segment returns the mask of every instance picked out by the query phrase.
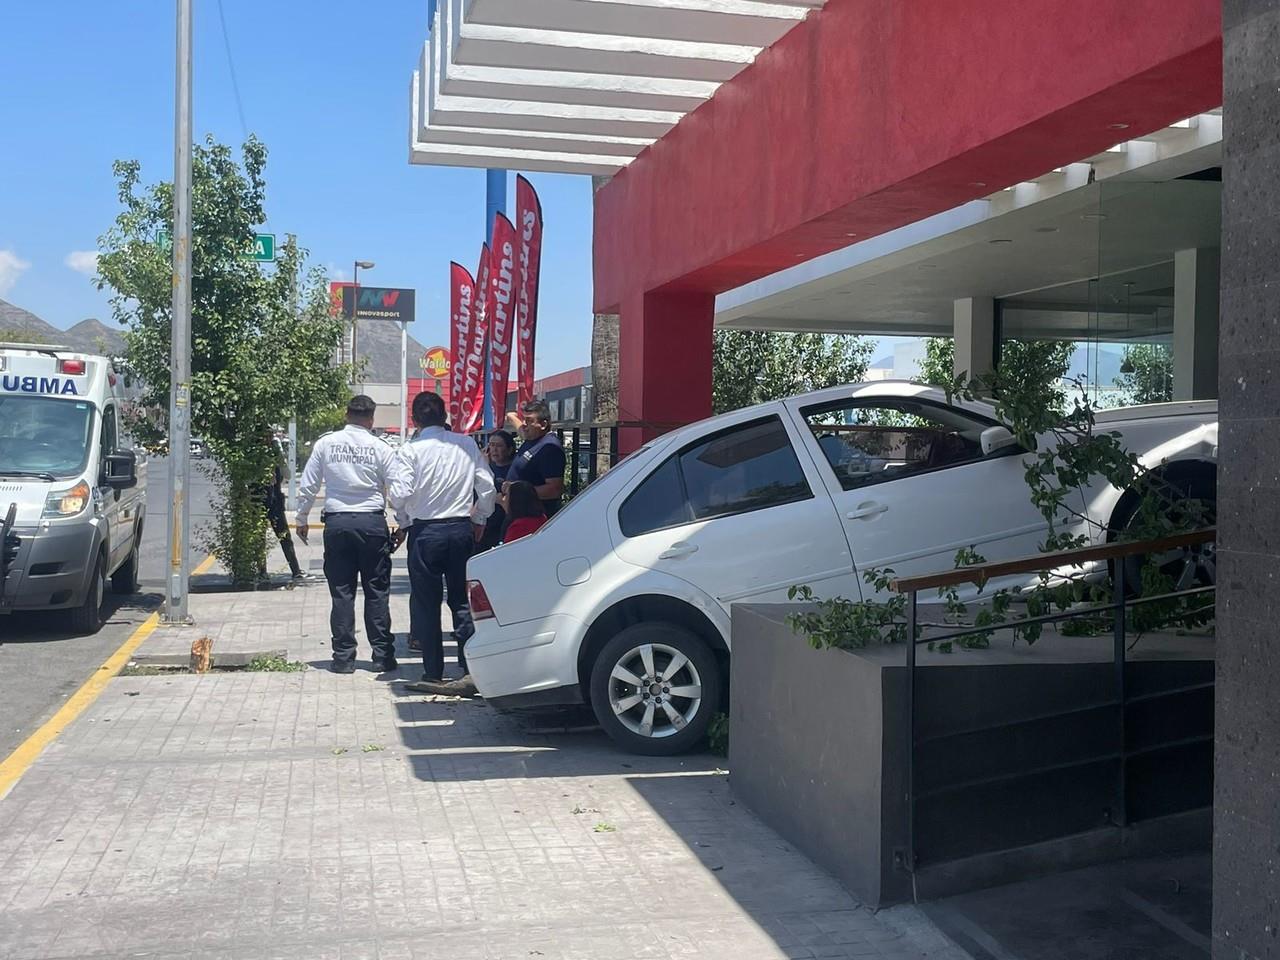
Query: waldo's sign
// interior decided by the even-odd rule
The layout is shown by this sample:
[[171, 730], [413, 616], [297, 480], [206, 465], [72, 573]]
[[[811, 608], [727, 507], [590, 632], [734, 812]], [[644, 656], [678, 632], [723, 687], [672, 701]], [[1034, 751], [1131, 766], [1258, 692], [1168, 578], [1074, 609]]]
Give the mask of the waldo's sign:
[[449, 351], [443, 347], [436, 346], [428, 349], [419, 360], [420, 367], [423, 373], [424, 377], [434, 379], [445, 379], [449, 377], [451, 368]]

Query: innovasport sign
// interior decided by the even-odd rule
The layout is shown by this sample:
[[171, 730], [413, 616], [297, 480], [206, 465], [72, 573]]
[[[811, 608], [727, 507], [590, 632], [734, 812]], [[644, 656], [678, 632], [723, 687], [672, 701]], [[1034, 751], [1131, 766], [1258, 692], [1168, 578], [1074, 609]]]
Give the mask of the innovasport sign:
[[380, 320], [411, 323], [415, 320], [415, 290], [402, 288], [363, 287], [355, 288], [347, 285], [342, 291], [343, 316], [350, 318], [353, 314], [353, 299], [355, 297], [354, 320]]

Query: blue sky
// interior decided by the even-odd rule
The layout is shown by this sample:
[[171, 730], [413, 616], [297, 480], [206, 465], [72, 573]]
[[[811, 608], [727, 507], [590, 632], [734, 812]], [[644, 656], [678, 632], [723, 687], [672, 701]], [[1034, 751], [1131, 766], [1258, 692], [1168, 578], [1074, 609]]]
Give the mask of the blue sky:
[[[484, 171], [408, 165], [409, 79], [426, 32], [426, 0], [382, 0], [360, 3], [331, 0], [221, 0], [247, 126], [269, 147], [267, 232], [296, 232], [316, 263], [330, 268], [334, 279], [349, 279], [352, 259], [372, 259], [378, 266], [362, 282], [417, 288], [417, 320], [412, 334], [426, 345], [447, 342], [447, 263], [455, 258], [473, 270], [484, 235]], [[0, 296], [63, 328], [92, 315], [110, 321], [106, 294], [98, 292], [81, 270], [117, 211], [111, 164], [117, 158], [138, 158], [146, 181], [172, 178], [174, 3], [170, 0], [61, 0], [41, 3], [9, 3], [0, 18], [5, 46], [0, 65], [0, 253]], [[541, 376], [589, 362], [591, 318], [591, 185], [587, 177], [531, 174], [543, 202], [546, 225], [537, 370]], [[224, 142], [240, 143], [244, 136], [233, 90], [217, 0], [195, 0], [195, 129], [199, 139], [210, 133]]]

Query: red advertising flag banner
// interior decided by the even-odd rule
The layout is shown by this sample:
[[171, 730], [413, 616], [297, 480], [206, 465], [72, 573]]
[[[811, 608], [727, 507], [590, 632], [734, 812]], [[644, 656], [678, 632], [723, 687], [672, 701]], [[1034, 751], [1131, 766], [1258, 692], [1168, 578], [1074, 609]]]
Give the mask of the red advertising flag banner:
[[500, 426], [505, 415], [506, 389], [511, 361], [511, 352], [515, 323], [513, 297], [515, 280], [517, 237], [516, 228], [506, 216], [498, 212], [493, 225], [490, 280], [487, 301], [487, 311], [489, 319], [489, 346], [491, 382], [494, 386], [492, 399], [493, 423]]
[[519, 400], [521, 405], [534, 399], [534, 363], [540, 268], [543, 228], [542, 207], [533, 186], [524, 176], [517, 175], [517, 290], [516, 297]]
[[475, 283], [469, 271], [457, 262], [451, 262], [450, 269], [451, 301], [450, 322], [450, 356], [452, 360], [448, 414], [451, 427], [456, 431], [462, 431], [462, 416], [461, 403], [464, 392], [465, 366], [464, 357], [469, 344], [474, 317]]
[[489, 286], [491, 256], [489, 247], [487, 243], [482, 246], [480, 261], [475, 278], [475, 295], [473, 299], [473, 320], [462, 358], [463, 375], [458, 432], [471, 433], [482, 427], [485, 386], [485, 355], [488, 337], [489, 320], [486, 299], [483, 293]]

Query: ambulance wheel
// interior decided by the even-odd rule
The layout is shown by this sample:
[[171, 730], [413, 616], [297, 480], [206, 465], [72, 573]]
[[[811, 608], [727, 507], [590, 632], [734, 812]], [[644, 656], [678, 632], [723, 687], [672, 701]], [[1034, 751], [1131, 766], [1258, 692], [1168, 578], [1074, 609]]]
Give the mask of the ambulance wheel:
[[124, 595], [136, 594], [140, 589], [139, 576], [139, 549], [140, 529], [134, 539], [134, 543], [126, 560], [111, 577], [111, 588], [113, 593]]
[[107, 576], [105, 557], [99, 555], [83, 604], [68, 612], [68, 625], [73, 632], [84, 635], [95, 635], [103, 625], [102, 609], [105, 597]]

